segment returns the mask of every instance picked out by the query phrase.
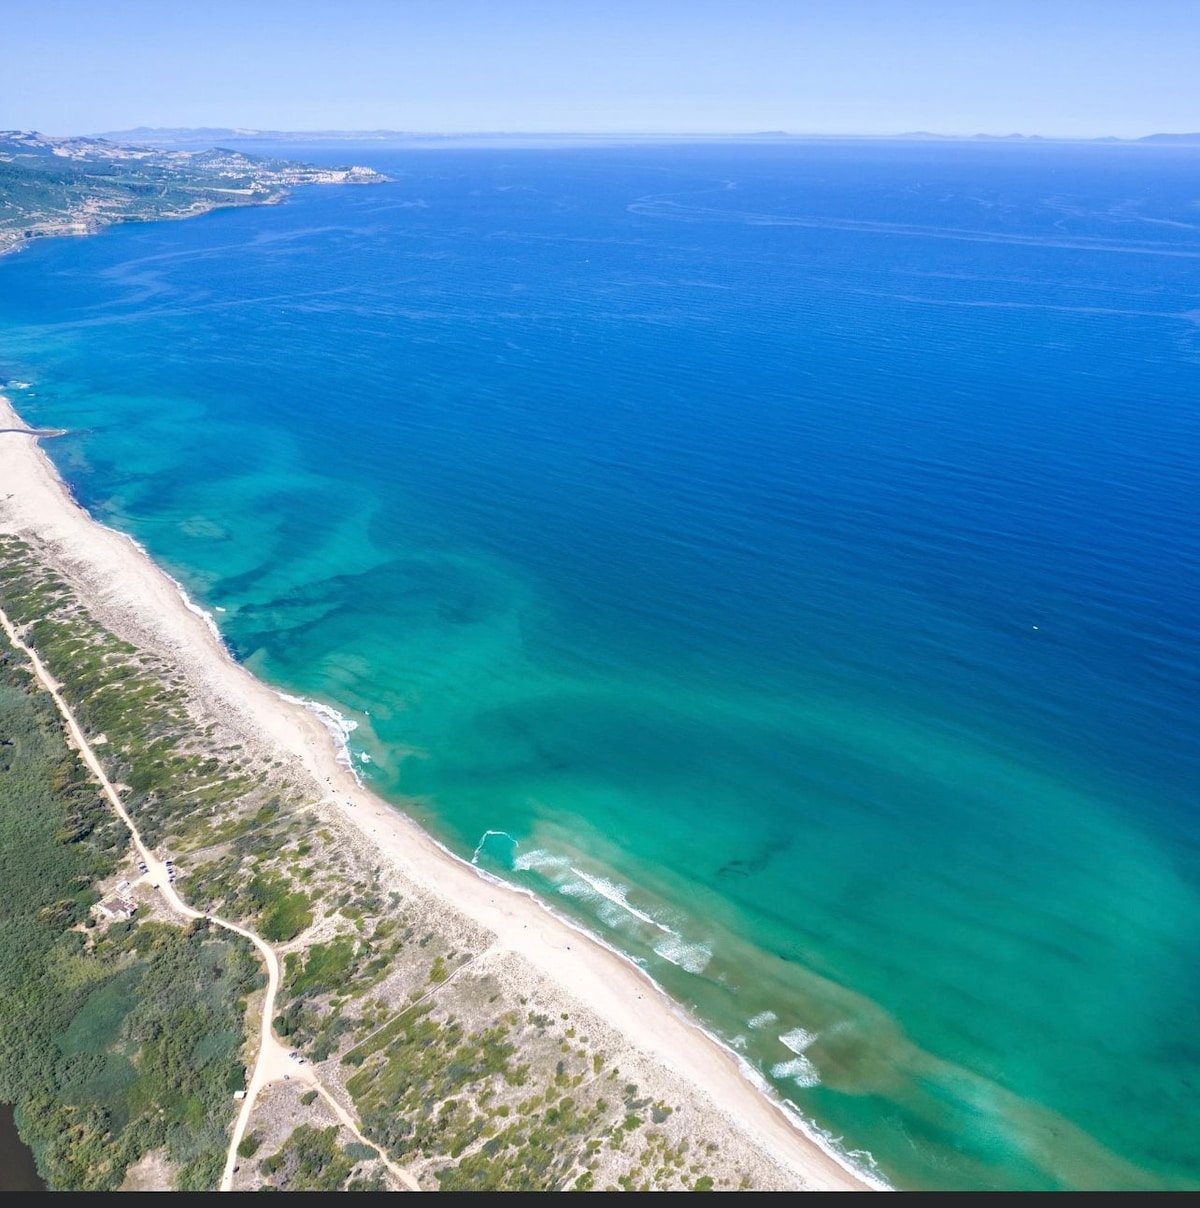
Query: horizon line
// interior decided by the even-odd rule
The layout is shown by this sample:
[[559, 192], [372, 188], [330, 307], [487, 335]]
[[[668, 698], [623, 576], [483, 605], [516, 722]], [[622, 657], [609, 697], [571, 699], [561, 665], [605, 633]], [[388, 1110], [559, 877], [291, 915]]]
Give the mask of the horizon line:
[[761, 139], [920, 139], [957, 141], [970, 140], [1013, 140], [1090, 142], [1099, 141], [1132, 142], [1162, 138], [1200, 138], [1200, 131], [1186, 130], [1173, 131], [1155, 130], [1139, 135], [1042, 134], [1013, 131], [1002, 133], [983, 131], [956, 133], [926, 130], [833, 132], [768, 129], [726, 131], [712, 130], [498, 130], [494, 129], [444, 130], [399, 129], [388, 127], [327, 128], [323, 129], [204, 125], [194, 126], [161, 126], [140, 125], [81, 135], [61, 135], [49, 137], [102, 137], [115, 134], [219, 131], [242, 137], [270, 135], [314, 135], [330, 137], [341, 135], [417, 138], [617, 138], [640, 139], [658, 138]]

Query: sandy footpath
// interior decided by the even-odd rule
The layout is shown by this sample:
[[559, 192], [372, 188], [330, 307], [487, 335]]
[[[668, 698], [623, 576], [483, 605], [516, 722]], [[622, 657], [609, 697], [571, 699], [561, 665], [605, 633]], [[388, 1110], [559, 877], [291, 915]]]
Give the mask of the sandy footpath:
[[736, 1058], [693, 1023], [640, 970], [553, 913], [529, 895], [487, 879], [439, 845], [416, 824], [359, 785], [341, 762], [330, 734], [310, 710], [283, 699], [232, 659], [203, 616], [189, 608], [175, 584], [129, 539], [96, 523], [74, 502], [56, 470], [33, 438], [2, 429], [27, 427], [0, 396], [0, 530], [46, 544], [102, 623], [119, 616], [122, 636], [163, 653], [177, 663], [194, 688], [242, 730], [303, 763], [329, 801], [329, 808], [357, 827], [404, 876], [494, 934], [498, 946], [512, 951], [623, 1035], [636, 1048], [683, 1079], [795, 1176], [796, 1188], [864, 1190], [868, 1184], [799, 1130], [779, 1106], [741, 1074]]

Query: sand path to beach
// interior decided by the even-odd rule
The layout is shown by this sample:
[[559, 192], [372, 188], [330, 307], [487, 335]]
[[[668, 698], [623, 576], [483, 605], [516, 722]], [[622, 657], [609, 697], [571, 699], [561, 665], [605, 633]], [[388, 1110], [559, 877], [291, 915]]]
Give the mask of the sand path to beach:
[[[11, 645], [26, 656], [40, 685], [49, 693], [63, 719], [72, 742], [112, 808], [130, 832], [130, 843], [147, 870], [138, 881], [149, 884], [173, 912], [189, 920], [205, 919], [212, 925], [243, 936], [256, 948], [267, 966], [268, 980], [262, 1003], [258, 1050], [229, 1145], [219, 1190], [231, 1190], [240, 1145], [259, 1094], [268, 1083], [295, 1078], [312, 1086], [330, 1106], [340, 1121], [360, 1142], [370, 1145], [355, 1121], [321, 1083], [311, 1065], [294, 1060], [289, 1049], [275, 1037], [273, 1029], [274, 1007], [281, 980], [280, 962], [273, 948], [253, 931], [213, 914], [207, 915], [187, 905], [175, 889], [164, 857], [160, 857], [144, 840], [71, 709], [59, 691], [60, 687], [33, 648], [26, 644], [5, 611], [0, 608], [0, 623]], [[380, 1152], [380, 1158], [402, 1185], [413, 1192], [421, 1190], [415, 1178]], [[24, 427], [0, 428], [0, 433], [47, 435]]]
[[[235, 933], [250, 941], [265, 961], [269, 975], [261, 1012], [259, 1049], [229, 1146], [219, 1190], [231, 1190], [240, 1144], [259, 1093], [268, 1083], [294, 1078], [312, 1085], [331, 1107], [341, 1122], [360, 1142], [370, 1145], [352, 1118], [320, 1082], [310, 1064], [300, 1065], [290, 1057], [288, 1048], [275, 1038], [272, 1025], [275, 1001], [280, 983], [280, 963], [272, 947], [254, 932], [214, 915], [206, 915], [188, 906], [173, 887], [165, 862], [146, 844], [70, 709], [37, 653], [22, 640], [7, 614], [0, 608], [0, 624], [12, 645], [29, 659], [39, 684], [49, 693], [64, 720], [71, 739], [114, 811], [129, 829], [132, 846], [148, 869], [144, 877], [172, 910], [188, 920], [205, 919], [212, 925]], [[380, 1158], [407, 1190], [420, 1191], [416, 1179], [380, 1152]]]

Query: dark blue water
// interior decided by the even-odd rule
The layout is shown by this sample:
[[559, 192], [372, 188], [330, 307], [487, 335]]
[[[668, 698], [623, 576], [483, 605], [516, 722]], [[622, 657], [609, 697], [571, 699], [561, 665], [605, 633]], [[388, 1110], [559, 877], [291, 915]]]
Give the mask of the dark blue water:
[[1196, 1185], [1197, 1159], [1197, 731], [1197, 373], [1200, 357], [1200, 159], [1180, 148], [832, 143], [824, 145], [373, 150], [368, 161], [398, 178], [390, 187], [306, 190], [287, 204], [37, 247], [0, 265], [0, 356], [27, 417], [77, 430], [49, 448], [88, 507], [141, 539], [210, 608], [239, 656], [271, 681], [333, 704], [359, 724], [351, 742], [367, 776], [463, 854], [537, 889], [643, 963], [803, 1111], [902, 1186], [1047, 1187]]

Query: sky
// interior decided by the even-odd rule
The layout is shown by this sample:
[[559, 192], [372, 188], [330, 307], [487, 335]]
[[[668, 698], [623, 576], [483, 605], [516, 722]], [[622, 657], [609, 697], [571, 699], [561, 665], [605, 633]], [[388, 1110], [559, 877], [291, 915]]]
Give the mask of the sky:
[[39, 0], [5, 4], [0, 19], [0, 126], [74, 135], [145, 126], [223, 126], [286, 130], [385, 129], [418, 132], [608, 132], [892, 134], [915, 131], [1088, 137], [1200, 130], [1200, 0], [705, 0], [191, 0]]

